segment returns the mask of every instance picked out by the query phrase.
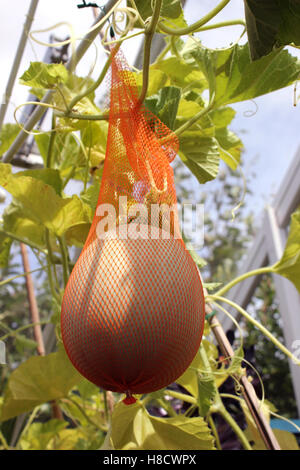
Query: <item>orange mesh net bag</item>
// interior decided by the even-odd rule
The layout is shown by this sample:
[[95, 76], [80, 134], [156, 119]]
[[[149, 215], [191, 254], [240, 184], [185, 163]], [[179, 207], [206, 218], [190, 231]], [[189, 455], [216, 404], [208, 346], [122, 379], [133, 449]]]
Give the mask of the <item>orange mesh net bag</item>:
[[177, 137], [155, 116], [140, 103], [134, 75], [129, 69], [121, 52], [112, 53], [109, 125], [106, 155], [97, 207], [88, 237], [69, 279], [63, 299], [61, 317], [62, 338], [67, 354], [77, 370], [90, 381], [103, 389], [126, 393], [125, 403], [129, 404], [135, 401], [131, 394], [143, 394], [158, 390], [175, 381], [186, 369], [192, 361], [199, 347], [202, 336], [205, 316], [203, 291], [199, 272], [180, 235], [173, 171], [170, 162], [175, 158], [178, 147]]

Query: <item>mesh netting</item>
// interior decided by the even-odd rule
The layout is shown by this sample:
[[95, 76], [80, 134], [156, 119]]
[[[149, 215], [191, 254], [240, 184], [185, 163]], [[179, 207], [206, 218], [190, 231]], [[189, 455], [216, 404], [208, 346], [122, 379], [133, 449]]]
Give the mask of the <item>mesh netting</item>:
[[69, 358], [82, 375], [95, 384], [107, 390], [126, 393], [129, 401], [132, 393], [143, 394], [163, 388], [177, 379], [192, 361], [200, 345], [204, 322], [204, 297], [199, 273], [180, 236], [173, 171], [169, 163], [175, 158], [178, 147], [178, 141], [175, 135], [155, 116], [139, 103], [134, 74], [130, 71], [122, 54], [118, 52], [112, 58], [109, 125], [106, 155], [98, 203], [90, 231], [80, 256], [71, 274], [63, 297], [61, 324], [63, 341]]

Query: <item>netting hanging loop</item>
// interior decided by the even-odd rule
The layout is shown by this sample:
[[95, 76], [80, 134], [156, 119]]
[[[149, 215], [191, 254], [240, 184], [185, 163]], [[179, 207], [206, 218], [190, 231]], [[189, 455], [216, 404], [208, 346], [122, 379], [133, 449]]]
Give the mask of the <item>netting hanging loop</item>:
[[136, 403], [137, 400], [133, 397], [130, 391], [126, 391], [126, 396], [123, 400], [123, 403], [126, 405], [130, 405]]

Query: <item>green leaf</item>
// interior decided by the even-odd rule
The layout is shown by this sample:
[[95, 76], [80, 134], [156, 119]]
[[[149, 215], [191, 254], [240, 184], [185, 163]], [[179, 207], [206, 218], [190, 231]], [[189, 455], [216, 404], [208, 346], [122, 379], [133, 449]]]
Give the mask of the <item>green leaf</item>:
[[216, 128], [217, 129], [222, 129], [227, 126], [230, 125], [236, 114], [236, 111], [232, 108], [228, 106], [224, 107], [222, 107], [215, 109], [214, 109], [208, 114]]
[[82, 224], [77, 224], [72, 226], [66, 231], [65, 236], [66, 241], [68, 246], [75, 246], [79, 247], [79, 248], [83, 246], [87, 238], [90, 228], [91, 224], [89, 223], [84, 223]]
[[20, 78], [20, 83], [34, 88], [39, 88], [50, 89], [59, 83], [63, 83], [67, 82], [68, 78], [68, 72], [63, 64], [48, 64], [41, 62], [31, 62], [29, 68]]
[[38, 247], [43, 248], [45, 247], [44, 232], [43, 226], [24, 216], [24, 211], [20, 205], [13, 201], [10, 205], [6, 207], [5, 211], [3, 213], [3, 227], [4, 231], [16, 236], [16, 237], [35, 245]]
[[43, 182], [42, 180], [36, 179], [31, 176], [24, 176], [21, 174], [16, 175], [11, 173], [11, 165], [0, 163], [0, 184], [22, 205], [25, 217], [48, 228], [58, 236], [62, 236], [67, 230], [76, 225], [83, 224], [89, 224], [92, 219], [92, 211], [90, 207], [82, 202], [76, 195], [68, 198], [62, 198], [58, 196], [54, 188]]
[[19, 443], [22, 450], [46, 450], [49, 442], [53, 437], [58, 435], [60, 431], [66, 428], [68, 424], [66, 421], [56, 419], [52, 419], [46, 422], [35, 422], [30, 425], [26, 434], [22, 436]]
[[85, 192], [82, 192], [80, 196], [83, 202], [87, 204], [92, 208], [93, 212], [97, 209], [96, 208], [99, 196], [100, 187], [100, 183], [96, 181], [94, 181], [86, 190]]
[[[179, 20], [180, 19], [183, 24], [176, 23], [176, 27], [187, 26], [183, 18], [183, 11], [180, 0], [163, 0], [161, 9], [160, 16], [166, 18], [170, 18]], [[140, 14], [144, 21], [148, 18], [152, 16], [153, 12], [152, 7], [152, 2], [148, 1], [140, 0], [135, 0], [136, 6]]]
[[[254, 443], [253, 448], [255, 450], [265, 450], [266, 447], [259, 431], [251, 413], [250, 412], [248, 407], [244, 400], [241, 400], [240, 403], [246, 419], [247, 427], [245, 433], [247, 438]], [[260, 407], [261, 411], [264, 415], [268, 423], [270, 422], [270, 410], [274, 412], [274, 408], [272, 404], [266, 400], [260, 403]]]
[[[162, 71], [154, 68], [152, 65], [149, 69], [149, 83], [147, 91], [147, 96], [151, 96], [159, 92], [160, 89], [164, 87], [168, 79], [167, 75]], [[136, 75], [136, 81], [139, 91], [141, 91], [143, 79], [143, 73], [142, 71]]]
[[100, 121], [90, 122], [86, 128], [82, 130], [81, 135], [82, 141], [86, 148], [86, 151], [89, 157], [89, 163], [90, 167], [97, 167], [104, 163], [106, 153], [106, 149], [108, 130], [108, 121]]
[[242, 142], [236, 134], [231, 131], [226, 127], [221, 128], [217, 128], [215, 132], [215, 137], [218, 142], [219, 146], [219, 152], [222, 159], [231, 169], [235, 170], [238, 166], [240, 162], [241, 153], [243, 146]]
[[37, 342], [23, 335], [19, 334], [17, 336], [16, 334], [15, 346], [17, 351], [22, 354], [24, 353], [24, 350], [35, 350], [37, 346]]
[[273, 267], [273, 271], [278, 274], [282, 275], [294, 283], [294, 284], [300, 293], [300, 241], [299, 237], [300, 229], [300, 209], [299, 209], [291, 215], [291, 223], [289, 233], [284, 252], [281, 258]]
[[245, 0], [245, 15], [247, 28], [247, 32], [252, 60], [256, 60], [265, 55], [271, 52], [273, 48], [292, 43], [300, 46], [300, 30], [299, 26], [300, 14], [300, 4], [299, 0], [278, 0], [274, 1], [266, 0], [261, 0], [258, 2], [255, 0]]
[[43, 133], [39, 134], [35, 134], [34, 137], [36, 143], [40, 154], [43, 159], [44, 163], [45, 164], [46, 164], [48, 148], [49, 146], [50, 136], [51, 135], [46, 133]]
[[218, 143], [215, 138], [203, 137], [197, 134], [191, 135], [191, 132], [185, 132], [180, 137], [180, 148], [179, 155], [181, 159], [196, 177], [201, 184], [205, 183], [213, 179], [217, 176], [219, 167], [219, 154]]
[[78, 373], [69, 360], [64, 350], [60, 349], [59, 351], [45, 356], [34, 356], [30, 358], [13, 371], [9, 377], [5, 390], [0, 421], [5, 421], [20, 414], [31, 410], [35, 407], [49, 401], [65, 397], [72, 388], [82, 380], [82, 376]]
[[3, 125], [0, 131], [0, 155], [4, 154], [9, 148], [13, 142], [20, 131], [20, 127], [16, 124], [12, 124], [8, 123]]
[[207, 81], [204, 74], [195, 63], [188, 63], [184, 60], [177, 57], [170, 57], [160, 61], [152, 65], [150, 69], [158, 70], [164, 73], [168, 78], [170, 82], [166, 84], [177, 86], [183, 88], [187, 86], [192, 84], [194, 89], [200, 90], [204, 90], [207, 86]]
[[203, 288], [204, 288], [208, 291], [212, 291], [216, 289], [222, 285], [222, 283], [218, 282], [212, 282], [208, 283], [203, 283]]
[[295, 435], [290, 432], [282, 430], [277, 429], [273, 429], [274, 434], [277, 439], [280, 446], [281, 450], [300, 450], [297, 440]]
[[55, 169], [51, 169], [44, 168], [44, 169], [23, 170], [22, 172], [16, 173], [16, 177], [25, 176], [30, 176], [37, 179], [42, 181], [48, 185], [53, 187], [58, 195], [60, 195], [62, 191], [62, 182], [59, 171]]
[[[193, 125], [179, 135], [180, 146], [179, 153], [180, 158], [202, 184], [213, 179], [217, 176], [218, 172], [220, 156], [218, 142], [215, 138], [215, 128], [211, 120], [208, 115], [205, 115]], [[179, 104], [175, 128], [177, 129], [185, 123], [204, 108], [197, 102], [181, 99]]]
[[213, 438], [205, 421], [201, 417], [193, 418], [186, 418], [182, 416], [171, 418], [160, 418], [152, 417], [139, 402], [129, 406], [125, 405], [121, 402], [115, 408], [112, 417], [112, 424], [111, 439], [114, 449], [123, 450], [195, 450], [210, 450], [214, 449]]
[[92, 383], [85, 379], [83, 379], [77, 386], [77, 388], [79, 392], [81, 397], [85, 400], [86, 400], [94, 395], [98, 395], [99, 393], [99, 387], [98, 387]]
[[206, 76], [210, 87], [210, 94], [215, 95], [214, 104], [215, 107], [231, 103], [249, 100], [254, 98], [290, 85], [297, 79], [300, 71], [300, 62], [297, 58], [292, 56], [285, 50], [276, 50], [252, 63], [250, 59], [248, 44], [242, 46], [236, 45], [230, 48], [221, 50], [209, 50], [197, 44], [191, 46], [186, 53], [188, 57], [193, 57], [195, 61]]
[[163, 122], [169, 129], [173, 130], [174, 128], [177, 112], [181, 94], [181, 89], [177, 87], [172, 86], [170, 87], [165, 87], [159, 90], [158, 94], [151, 96], [145, 100], [145, 104], [147, 108]]
[[201, 376], [198, 376], [198, 408], [200, 416], [205, 417], [207, 414], [215, 398], [217, 393], [217, 389], [215, 379], [213, 373], [202, 373]]
[[235, 170], [240, 162], [241, 153], [243, 148], [243, 144], [239, 137], [234, 133], [227, 128], [227, 127], [232, 121], [235, 116], [236, 112], [233, 108], [229, 107], [221, 107], [210, 111], [209, 116], [215, 126], [215, 137], [219, 145], [219, 149], [220, 157], [231, 169]]
[[12, 242], [12, 239], [5, 234], [0, 227], [0, 268], [5, 268], [8, 266], [10, 250]]
[[175, 382], [180, 385], [186, 389], [191, 395], [198, 399], [198, 395], [199, 391], [198, 386], [198, 370], [203, 370], [203, 364], [200, 355], [198, 351], [189, 367]]

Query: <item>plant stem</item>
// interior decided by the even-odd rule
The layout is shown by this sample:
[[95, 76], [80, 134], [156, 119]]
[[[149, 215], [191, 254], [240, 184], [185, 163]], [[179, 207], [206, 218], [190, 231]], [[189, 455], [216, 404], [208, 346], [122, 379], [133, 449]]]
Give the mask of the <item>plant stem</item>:
[[2, 281], [0, 281], [0, 286], [2, 286], [13, 281], [14, 280], [18, 278], [26, 276], [29, 274], [31, 274], [47, 268], [49, 266], [43, 266], [39, 268], [37, 268], [28, 272], [25, 272], [21, 274], [16, 275]]
[[17, 336], [18, 334], [19, 333], [29, 328], [30, 328], [34, 327], [38, 325], [42, 325], [50, 323], [50, 321], [46, 320], [42, 321], [40, 321], [36, 323], [31, 323], [23, 326], [15, 330], [12, 330], [8, 328], [9, 332], [1, 337], [0, 336], [0, 341], [2, 341], [11, 336]]
[[120, 47], [121, 44], [117, 44], [114, 49], [110, 54], [97, 80], [87, 89], [80, 93], [72, 99], [68, 106], [68, 107], [67, 111], [65, 115], [69, 117], [72, 110], [79, 101], [95, 91], [100, 85], [102, 82], [111, 64], [112, 58], [116, 53]]
[[38, 406], [34, 408], [28, 419], [26, 424], [21, 433], [18, 439], [18, 442], [16, 446], [18, 448], [20, 448], [19, 445], [22, 438], [25, 435], [36, 416], [39, 409], [39, 406]]
[[49, 143], [47, 154], [46, 164], [46, 168], [48, 168], [48, 169], [52, 167], [52, 158], [54, 145], [56, 134], [56, 129], [55, 131], [56, 125], [56, 120], [54, 112], [53, 111], [52, 118], [52, 126]]
[[109, 418], [109, 414], [107, 398], [107, 391], [105, 390], [103, 390], [104, 407], [105, 414], [105, 418], [108, 423]]
[[[55, 263], [54, 263], [52, 250], [50, 242], [50, 238], [49, 229], [45, 228], [45, 238], [47, 249], [47, 255], [48, 265], [47, 267], [48, 279], [51, 293], [56, 300], [59, 301], [59, 297], [54, 285], [53, 277], [52, 272], [52, 265], [54, 270], [55, 270]], [[55, 277], [57, 281], [57, 279], [56, 270], [55, 272]]]
[[236, 395], [235, 395], [228, 393], [220, 393], [220, 397], [228, 398], [236, 400], [240, 402], [240, 403], [244, 403], [244, 399]]
[[250, 322], [255, 326], [276, 346], [288, 357], [292, 360], [295, 364], [300, 365], [300, 361], [292, 353], [292, 352], [287, 349], [273, 334], [269, 332], [269, 330], [262, 325], [250, 315], [240, 306], [236, 303], [224, 297], [217, 295], [209, 295], [206, 300], [214, 300], [227, 303], [234, 308], [246, 318]]
[[0, 429], [0, 443], [1, 441], [5, 450], [9, 450], [10, 448], [2, 432], [1, 431]]
[[215, 295], [221, 296], [223, 295], [234, 286], [240, 282], [252, 276], [257, 276], [262, 274], [269, 273], [273, 271], [273, 267], [267, 266], [269, 267], [262, 267], [245, 273], [239, 276], [231, 281], [216, 292]]
[[75, 165], [71, 167], [71, 169], [67, 175], [64, 181], [63, 182], [63, 189], [65, 188], [68, 183], [72, 178], [74, 175], [76, 170], [76, 166]]
[[170, 402], [169, 402], [164, 398], [157, 398], [156, 400], [158, 404], [161, 408], [165, 409], [169, 415], [169, 416], [174, 417], [178, 416], [177, 415], [177, 414], [173, 408]]
[[8, 237], [20, 243], [23, 243], [34, 249], [35, 249], [42, 253], [47, 254], [46, 250], [42, 249], [40, 249], [42, 248], [33, 242], [29, 241], [28, 241], [18, 236], [0, 228], [0, 233], [2, 233], [6, 235]]
[[219, 437], [215, 424], [211, 415], [209, 415], [208, 418], [208, 423], [212, 431], [215, 438], [215, 443], [218, 450], [222, 450], [222, 449]]
[[245, 450], [252, 450], [252, 448], [243, 431], [242, 430], [223, 405], [218, 408], [218, 412], [223, 418], [230, 426], [233, 430], [239, 439]]
[[87, 422], [93, 426], [97, 429], [103, 432], [103, 431], [107, 431], [107, 429], [106, 427], [102, 427], [100, 426], [89, 417], [83, 408], [77, 401], [72, 398], [68, 397], [69, 398], [61, 399], [62, 402], [70, 402], [78, 408], [84, 417], [87, 421]]
[[236, 19], [238, 20], [232, 20], [215, 23], [210, 25], [206, 25], [200, 28], [199, 28], [197, 32], [205, 31], [220, 28], [230, 26], [241, 25], [245, 27], [245, 21], [241, 19]]
[[151, 50], [151, 45], [152, 41], [156, 28], [159, 18], [162, 2], [162, 0], [155, 0], [155, 3], [151, 20], [148, 26], [146, 26], [145, 33], [144, 51], [143, 66], [143, 78], [142, 89], [139, 98], [139, 103], [143, 103], [147, 93], [149, 81], [150, 54]]
[[[186, 122], [181, 126], [174, 131], [174, 132], [178, 137], [195, 123], [202, 117], [210, 111], [213, 106], [213, 99], [208, 105], [208, 106], [204, 108], [194, 116]], [[163, 140], [162, 138], [160, 142], [164, 141]]]
[[138, 20], [141, 27], [144, 28], [145, 24], [143, 19], [140, 14], [135, 2], [135, 0], [130, 0], [130, 2], [132, 6], [136, 11], [138, 16]]
[[54, 114], [58, 117], [67, 117], [71, 119], [82, 120], [90, 120], [94, 121], [103, 120], [108, 120], [109, 118], [109, 114], [101, 114], [97, 115], [87, 114], [81, 114], [72, 112], [68, 112], [67, 114], [63, 112], [57, 112]]
[[171, 49], [173, 54], [174, 54], [180, 61], [181, 57], [176, 45], [176, 38], [175, 36], [171, 36]]
[[184, 28], [173, 29], [168, 27], [162, 22], [159, 23], [159, 27], [161, 30], [167, 34], [172, 35], [186, 35], [191, 33], [196, 32], [205, 24], [218, 14], [229, 2], [231, 0], [222, 0], [217, 6], [206, 15], [196, 22], [191, 25]]
[[62, 258], [63, 273], [64, 285], [66, 287], [68, 281], [69, 275], [69, 271], [68, 254], [66, 245], [64, 239], [61, 237], [57, 237], [60, 247]]
[[197, 400], [193, 397], [189, 395], [178, 392], [171, 390], [165, 390], [165, 394], [178, 399], [194, 405], [197, 405]]

